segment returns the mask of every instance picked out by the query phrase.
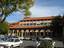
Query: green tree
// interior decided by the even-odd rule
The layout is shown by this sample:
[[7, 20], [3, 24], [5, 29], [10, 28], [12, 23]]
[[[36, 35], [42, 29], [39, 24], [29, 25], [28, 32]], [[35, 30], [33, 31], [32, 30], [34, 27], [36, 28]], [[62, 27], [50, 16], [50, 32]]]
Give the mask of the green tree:
[[5, 23], [0, 23], [0, 34], [7, 34], [9, 29], [8, 23], [4, 22]]
[[63, 46], [64, 44], [64, 16], [63, 14], [62, 20], [63, 32], [63, 40], [62, 38], [63, 42]]
[[42, 40], [42, 41], [38, 47], [39, 48], [52, 48], [53, 47], [52, 43], [53, 45], [53, 41], [51, 40]]
[[61, 41], [63, 32], [63, 28], [62, 21], [63, 23], [62, 18], [59, 14], [59, 16], [57, 16], [53, 18], [50, 26], [50, 30], [53, 31], [53, 37], [56, 39], [60, 39]]
[[15, 11], [19, 11], [24, 9], [25, 11], [24, 10], [25, 14], [23, 15], [27, 16], [31, 14], [30, 13], [29, 9], [33, 4], [33, 0], [0, 0], [0, 16], [2, 19], [1, 18], [1, 23], [3, 23], [8, 15], [14, 12]]

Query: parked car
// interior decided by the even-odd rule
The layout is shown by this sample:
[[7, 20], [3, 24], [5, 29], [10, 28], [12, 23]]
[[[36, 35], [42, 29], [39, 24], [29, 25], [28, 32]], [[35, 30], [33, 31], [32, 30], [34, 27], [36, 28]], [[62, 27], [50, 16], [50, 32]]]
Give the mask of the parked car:
[[16, 47], [22, 45], [23, 41], [22, 41], [17, 38], [10, 38], [6, 40], [1, 42], [0, 40], [0, 45], [6, 46], [7, 47], [11, 47], [9, 48], [13, 47]]

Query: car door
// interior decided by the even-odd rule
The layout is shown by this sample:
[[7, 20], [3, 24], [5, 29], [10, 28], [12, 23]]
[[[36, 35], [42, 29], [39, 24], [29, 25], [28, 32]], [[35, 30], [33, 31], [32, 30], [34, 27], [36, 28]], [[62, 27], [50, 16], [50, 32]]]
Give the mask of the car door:
[[18, 46], [20, 45], [20, 40], [19, 39], [15, 39], [14, 42], [15, 45]]

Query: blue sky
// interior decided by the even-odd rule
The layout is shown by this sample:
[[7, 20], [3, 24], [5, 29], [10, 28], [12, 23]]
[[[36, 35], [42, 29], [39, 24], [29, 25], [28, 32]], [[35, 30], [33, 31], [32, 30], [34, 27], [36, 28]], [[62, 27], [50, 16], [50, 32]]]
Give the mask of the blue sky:
[[[30, 8], [31, 13], [31, 17], [44, 17], [51, 16], [55, 16], [60, 14], [60, 15], [64, 14], [64, 0], [35, 0], [35, 1], [34, 5]], [[23, 19], [24, 18], [24, 14], [23, 16], [22, 12], [15, 12], [11, 14], [9, 14], [11, 15], [7, 17], [6, 21], [11, 22], [18, 22], [18, 21]]]

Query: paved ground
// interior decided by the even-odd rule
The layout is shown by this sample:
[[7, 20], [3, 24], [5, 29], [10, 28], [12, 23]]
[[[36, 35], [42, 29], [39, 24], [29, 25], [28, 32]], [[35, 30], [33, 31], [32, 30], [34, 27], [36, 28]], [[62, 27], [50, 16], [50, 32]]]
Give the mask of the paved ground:
[[55, 42], [55, 47], [63, 47], [63, 42], [59, 41], [55, 41], [56, 43]]
[[[37, 46], [37, 42], [36, 44], [37, 41], [24, 41], [23, 46], [22, 44], [23, 47], [28, 46]], [[55, 41], [56, 43], [55, 42], [55, 47], [63, 47], [63, 43], [60, 41]]]
[[[36, 42], [38, 41], [28, 41], [24, 40], [23, 45], [22, 43], [21, 47], [14, 47], [17, 48], [24, 48], [25, 46], [35, 46], [36, 48], [37, 44]], [[63, 43], [60, 41], [54, 41], [56, 42], [55, 47], [63, 47]], [[33, 48], [34, 47], [32, 47], [32, 48]]]

